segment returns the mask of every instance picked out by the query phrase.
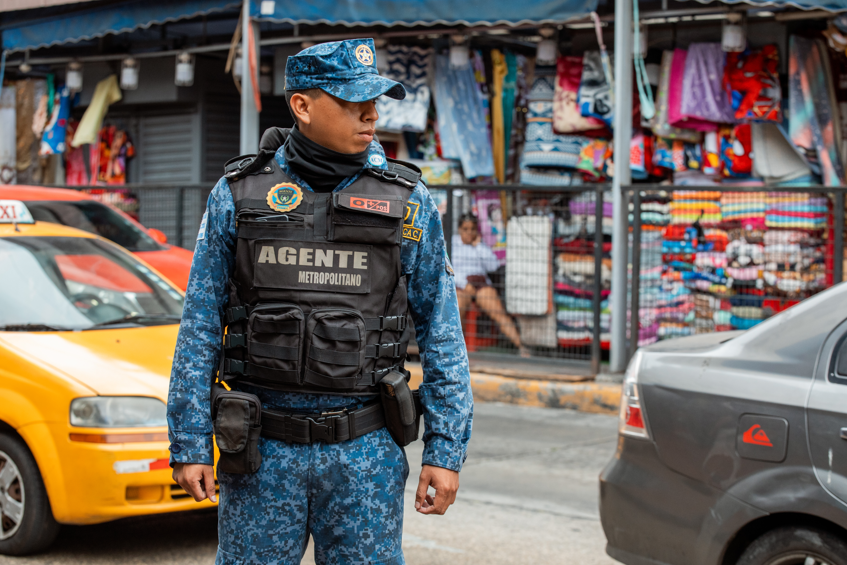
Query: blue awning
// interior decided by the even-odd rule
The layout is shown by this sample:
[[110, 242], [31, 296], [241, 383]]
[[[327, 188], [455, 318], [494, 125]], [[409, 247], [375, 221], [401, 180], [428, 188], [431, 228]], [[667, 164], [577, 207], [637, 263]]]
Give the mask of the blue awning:
[[255, 18], [266, 21], [302, 24], [387, 25], [481, 25], [539, 23], [555, 23], [586, 15], [597, 8], [598, 0], [336, 0], [252, 0], [251, 13]]
[[2, 43], [4, 50], [19, 51], [94, 39], [105, 35], [129, 32], [137, 29], [198, 16], [242, 5], [239, 0], [140, 0], [118, 5], [107, 5], [40, 20], [2, 31]]
[[[847, 0], [721, 0], [720, 3], [733, 5], [742, 4], [748, 4], [757, 7], [773, 7], [777, 8], [784, 7], [792, 7], [805, 10], [811, 10], [818, 9], [835, 12], [847, 11]], [[703, 4], [712, 4], [712, 0], [695, 0]]]

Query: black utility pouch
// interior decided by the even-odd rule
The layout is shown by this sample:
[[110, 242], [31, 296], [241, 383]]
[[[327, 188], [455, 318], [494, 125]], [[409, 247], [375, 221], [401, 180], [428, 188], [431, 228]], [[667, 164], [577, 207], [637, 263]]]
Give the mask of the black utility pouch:
[[261, 403], [258, 397], [252, 394], [227, 390], [219, 384], [214, 384], [212, 395], [212, 411], [215, 440], [220, 452], [218, 471], [236, 474], [254, 474], [260, 467], [262, 460], [258, 447], [258, 443], [261, 432]]
[[420, 411], [413, 392], [409, 387], [405, 375], [393, 370], [380, 381], [381, 398], [388, 430], [394, 440], [400, 447], [404, 447], [417, 440], [419, 431]]

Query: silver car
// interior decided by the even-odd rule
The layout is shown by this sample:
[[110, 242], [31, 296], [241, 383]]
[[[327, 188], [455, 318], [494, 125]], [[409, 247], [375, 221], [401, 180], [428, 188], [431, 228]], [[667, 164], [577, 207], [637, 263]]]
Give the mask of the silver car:
[[847, 286], [846, 282], [817, 295], [745, 332], [712, 333], [662, 342], [639, 350], [631, 361], [625, 377], [617, 452], [600, 476], [601, 519], [608, 542], [607, 554], [629, 565], [847, 565]]

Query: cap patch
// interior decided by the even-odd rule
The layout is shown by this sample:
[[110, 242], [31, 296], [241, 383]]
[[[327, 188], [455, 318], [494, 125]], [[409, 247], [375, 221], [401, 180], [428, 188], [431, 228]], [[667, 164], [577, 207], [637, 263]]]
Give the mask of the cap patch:
[[301, 188], [295, 184], [291, 183], [282, 183], [276, 185], [268, 192], [267, 199], [267, 203], [272, 210], [280, 212], [289, 212], [297, 208], [303, 202], [303, 196]]
[[364, 65], [371, 66], [374, 62], [374, 56], [372, 50], [366, 45], [362, 44], [357, 47], [355, 51], [355, 55], [358, 61]]
[[371, 165], [376, 166], [380, 166], [384, 164], [385, 160], [381, 155], [377, 154], [373, 154], [368, 158], [368, 161]]

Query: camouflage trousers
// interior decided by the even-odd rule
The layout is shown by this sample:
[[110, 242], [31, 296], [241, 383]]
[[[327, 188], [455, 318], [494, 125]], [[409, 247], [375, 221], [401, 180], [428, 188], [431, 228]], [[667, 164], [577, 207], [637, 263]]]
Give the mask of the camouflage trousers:
[[259, 446], [263, 459], [260, 469], [253, 475], [218, 473], [220, 486], [219, 523], [219, 542], [216, 565], [299, 565], [311, 534], [315, 543], [315, 562], [319, 565], [405, 565], [401, 544], [403, 520], [403, 493], [409, 469], [404, 451], [395, 444], [385, 428], [352, 440], [337, 444], [290, 444], [261, 437]]

